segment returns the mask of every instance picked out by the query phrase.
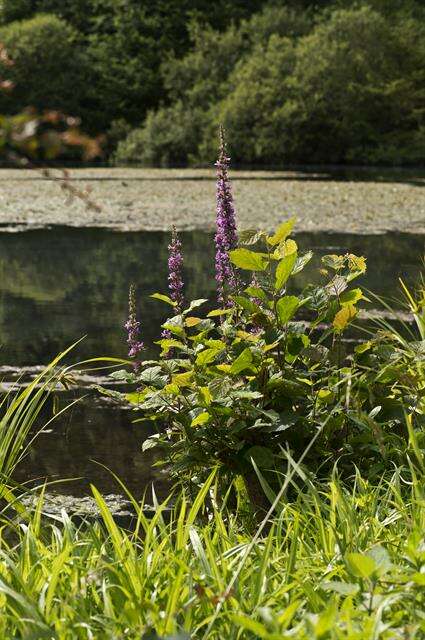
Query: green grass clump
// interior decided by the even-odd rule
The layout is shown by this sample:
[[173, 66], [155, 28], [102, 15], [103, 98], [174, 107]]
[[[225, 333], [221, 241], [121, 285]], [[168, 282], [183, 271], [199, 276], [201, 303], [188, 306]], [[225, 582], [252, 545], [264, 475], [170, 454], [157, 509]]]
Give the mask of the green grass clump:
[[4, 638], [104, 639], [138, 638], [255, 639], [372, 639], [423, 638], [425, 634], [425, 549], [422, 535], [425, 527], [424, 483], [412, 470], [408, 480], [397, 470], [391, 478], [373, 487], [358, 474], [349, 488], [341, 483], [336, 474], [326, 483], [307, 486], [293, 502], [281, 502], [275, 518], [264, 535], [255, 541], [252, 529], [240, 512], [216, 508], [212, 490], [212, 476], [193, 503], [180, 496], [169, 513], [164, 503], [149, 520], [139, 504], [135, 531], [128, 532], [116, 525], [99, 492], [93, 491], [102, 515], [101, 523], [75, 525], [64, 512], [60, 521], [47, 524], [40, 518], [42, 499], [30, 522], [16, 529], [11, 543], [9, 525], [2, 528], [0, 575], [0, 635]]

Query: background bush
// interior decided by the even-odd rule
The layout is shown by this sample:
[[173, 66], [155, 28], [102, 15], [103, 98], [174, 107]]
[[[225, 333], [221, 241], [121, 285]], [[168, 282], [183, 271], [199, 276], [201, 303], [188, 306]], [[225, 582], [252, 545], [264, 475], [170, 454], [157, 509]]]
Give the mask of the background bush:
[[162, 166], [209, 162], [216, 147], [217, 124], [221, 122], [227, 126], [233, 159], [241, 164], [280, 165], [289, 163], [420, 164], [424, 163], [424, 106], [425, 2], [421, 0], [326, 0], [229, 2], [225, 0], [210, 3], [205, 0], [104, 0], [74, 0], [64, 3], [59, 0], [4, 0], [0, 7], [0, 37], [16, 60], [15, 67], [0, 71], [18, 83], [14, 92], [0, 98], [0, 107], [11, 114], [28, 104], [59, 109], [82, 117], [88, 133], [113, 132], [106, 151], [115, 162]]

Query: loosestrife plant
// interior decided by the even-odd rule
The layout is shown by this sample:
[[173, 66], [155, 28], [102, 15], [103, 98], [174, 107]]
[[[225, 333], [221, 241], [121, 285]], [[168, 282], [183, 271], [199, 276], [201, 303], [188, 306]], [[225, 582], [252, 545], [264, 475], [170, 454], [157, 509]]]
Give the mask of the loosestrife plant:
[[158, 343], [161, 353], [157, 360], [137, 361], [143, 346], [135, 313], [134, 289], [130, 289], [130, 315], [127, 324], [130, 356], [136, 359], [133, 372], [117, 371], [112, 376], [136, 387], [134, 392], [113, 395], [132, 404], [143, 420], [149, 419], [157, 425], [157, 434], [143, 443], [145, 449], [160, 445], [163, 457], [175, 479], [200, 484], [216, 465], [224, 485], [241, 475], [254, 505], [263, 506], [266, 494], [269, 498], [291, 461], [303, 457], [303, 468], [311, 472], [328, 471], [336, 462], [352, 471], [354, 463], [379, 474], [400, 451], [400, 439], [406, 427], [406, 406], [409, 441], [418, 460], [418, 442], [414, 430], [423, 415], [423, 366], [418, 364], [416, 342], [409, 346], [386, 326], [370, 340], [357, 346], [348, 358], [341, 347], [344, 333], [358, 315], [358, 307], [364, 298], [362, 290], [351, 283], [366, 272], [365, 258], [351, 254], [323, 256], [317, 284], [309, 284], [296, 296], [293, 280], [311, 260], [312, 252], [301, 253], [292, 235], [295, 219], [288, 219], [271, 235], [262, 230], [244, 232], [237, 238], [235, 212], [228, 175], [228, 161], [223, 132], [217, 166], [217, 231], [215, 236], [218, 307], [204, 315], [200, 310], [208, 300], [202, 298], [184, 305], [181, 243], [174, 228], [169, 249], [169, 295], [152, 294], [172, 307]]
[[[158, 434], [144, 443], [144, 449], [160, 444], [173, 474], [181, 479], [202, 480], [212, 466], [218, 465], [223, 478], [243, 476], [252, 494], [257, 471], [270, 476], [271, 470], [282, 471], [286, 452], [300, 453], [326, 418], [327, 424], [305, 464], [318, 468], [325, 458], [337, 456], [342, 444], [341, 435], [350, 419], [350, 405], [338, 401], [345, 397], [352, 375], [350, 367], [341, 368], [337, 360], [338, 346], [342, 334], [357, 313], [357, 304], [362, 297], [360, 289], [350, 289], [350, 283], [365, 271], [365, 259], [352, 255], [323, 257], [328, 273], [327, 280], [321, 285], [309, 286], [298, 296], [290, 293], [292, 278], [302, 270], [312, 257], [311, 252], [300, 254], [297, 244], [290, 236], [294, 223], [292, 219], [281, 225], [272, 236], [262, 231], [243, 234], [240, 247], [229, 252], [229, 259], [239, 278], [256, 283], [230, 296], [231, 306], [222, 306], [202, 316], [199, 310], [207, 300], [195, 300], [183, 309], [169, 296], [153, 294], [171, 306], [172, 314], [162, 326], [169, 336], [157, 341], [162, 351], [158, 360], [142, 362], [137, 373], [116, 372], [114, 376], [136, 385], [137, 391], [125, 396], [142, 415], [158, 424]], [[330, 404], [334, 406], [332, 418], [328, 418]]]

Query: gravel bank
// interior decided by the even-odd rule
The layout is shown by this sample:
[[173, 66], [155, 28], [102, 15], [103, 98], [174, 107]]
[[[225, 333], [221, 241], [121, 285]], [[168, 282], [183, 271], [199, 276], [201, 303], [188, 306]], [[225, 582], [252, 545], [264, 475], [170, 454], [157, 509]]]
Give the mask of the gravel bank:
[[[66, 204], [64, 194], [56, 182], [44, 179], [33, 171], [1, 169], [0, 174], [0, 225], [20, 229], [29, 226], [61, 225], [113, 227], [122, 230], [164, 230], [174, 224], [180, 229], [212, 229], [214, 225], [215, 207], [214, 199], [215, 181], [214, 172], [209, 170], [81, 169], [71, 170], [72, 183], [79, 188], [90, 187], [92, 199], [101, 206], [101, 211], [88, 210], [79, 199]], [[393, 230], [425, 233], [425, 178], [406, 178], [391, 182], [384, 180], [341, 181], [329, 180], [326, 176], [289, 172], [231, 171], [240, 228], [261, 227], [271, 229], [288, 216], [297, 216], [297, 231], [325, 230], [345, 232], [372, 233]]]

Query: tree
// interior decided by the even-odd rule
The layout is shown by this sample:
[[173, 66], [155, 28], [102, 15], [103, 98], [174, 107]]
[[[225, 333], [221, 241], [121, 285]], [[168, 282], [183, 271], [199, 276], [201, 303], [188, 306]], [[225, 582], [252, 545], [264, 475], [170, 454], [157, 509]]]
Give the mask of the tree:
[[77, 32], [68, 24], [56, 16], [41, 14], [27, 20], [13, 22], [0, 29], [0, 40], [14, 65], [7, 68], [7, 75], [15, 85], [14, 91], [7, 95], [0, 95], [0, 112], [14, 113], [30, 105], [37, 109], [57, 109], [79, 116], [83, 90], [82, 83], [85, 72], [80, 50]]

